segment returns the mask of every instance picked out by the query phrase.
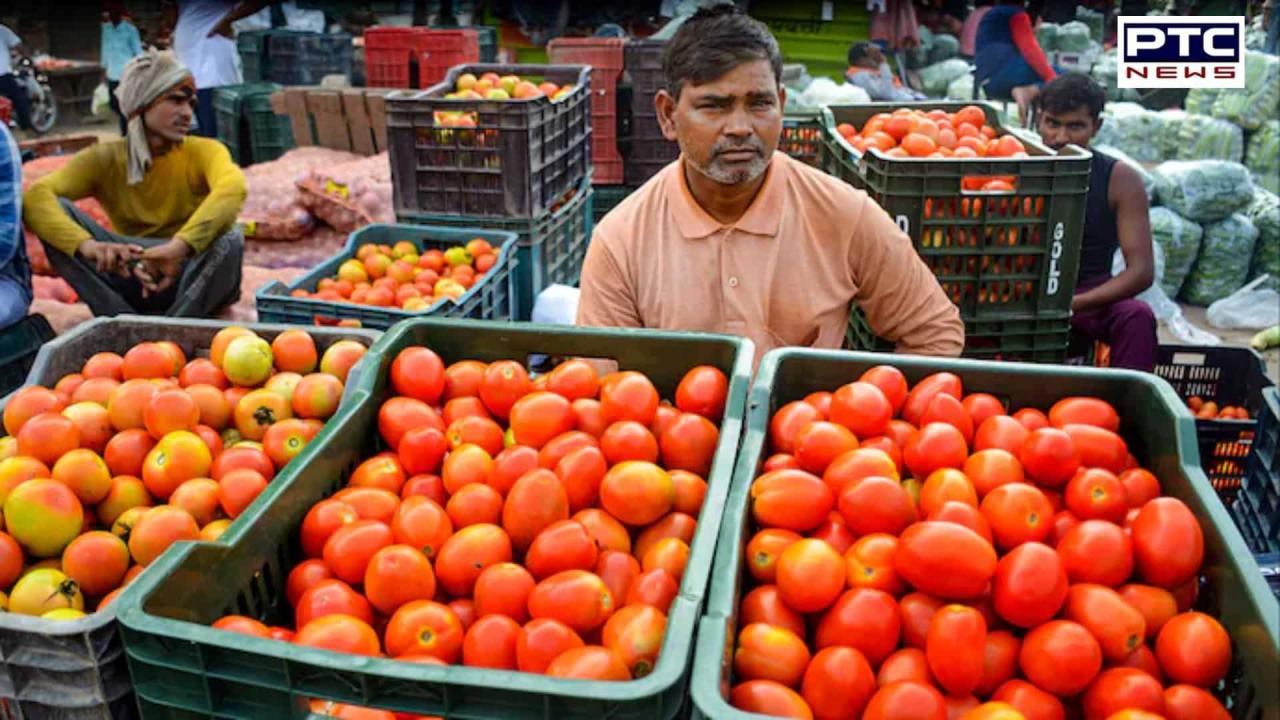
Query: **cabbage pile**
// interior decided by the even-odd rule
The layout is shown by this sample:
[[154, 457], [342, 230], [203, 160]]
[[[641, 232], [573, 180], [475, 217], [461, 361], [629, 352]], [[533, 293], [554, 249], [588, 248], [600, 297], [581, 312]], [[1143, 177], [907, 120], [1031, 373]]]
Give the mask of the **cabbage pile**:
[[1238, 212], [1218, 221], [1205, 225], [1201, 250], [1181, 290], [1181, 298], [1192, 304], [1206, 306], [1235, 292], [1246, 282], [1259, 233], [1248, 217]]
[[1184, 217], [1199, 222], [1211, 222], [1225, 218], [1245, 208], [1252, 202], [1254, 187], [1247, 169], [1239, 163], [1214, 160], [1195, 161], [1170, 161], [1161, 163], [1155, 170], [1157, 200]]

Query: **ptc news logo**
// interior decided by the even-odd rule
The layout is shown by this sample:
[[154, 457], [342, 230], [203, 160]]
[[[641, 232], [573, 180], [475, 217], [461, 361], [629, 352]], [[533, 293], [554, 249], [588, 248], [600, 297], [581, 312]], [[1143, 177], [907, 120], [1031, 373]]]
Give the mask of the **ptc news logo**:
[[1244, 17], [1238, 16], [1168, 17], [1122, 16], [1118, 18], [1118, 86], [1122, 88], [1245, 88], [1244, 48]]

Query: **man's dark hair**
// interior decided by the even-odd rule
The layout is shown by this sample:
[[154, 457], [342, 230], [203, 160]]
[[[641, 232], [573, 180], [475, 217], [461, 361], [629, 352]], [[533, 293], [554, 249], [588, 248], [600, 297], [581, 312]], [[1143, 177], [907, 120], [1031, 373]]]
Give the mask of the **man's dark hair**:
[[1106, 95], [1101, 86], [1088, 75], [1081, 73], [1068, 73], [1058, 77], [1044, 86], [1036, 100], [1041, 110], [1054, 114], [1070, 112], [1084, 107], [1093, 119], [1099, 118], [1106, 102]]
[[849, 66], [857, 66], [863, 60], [869, 57], [873, 46], [871, 42], [861, 41], [853, 44], [849, 49], [847, 58]]
[[781, 84], [782, 58], [777, 42], [764, 24], [752, 18], [731, 3], [700, 9], [683, 24], [668, 43], [663, 54], [663, 68], [668, 92], [677, 99], [684, 84], [688, 82], [698, 85], [714, 81], [739, 65], [753, 61], [764, 60], [770, 63], [776, 80]]

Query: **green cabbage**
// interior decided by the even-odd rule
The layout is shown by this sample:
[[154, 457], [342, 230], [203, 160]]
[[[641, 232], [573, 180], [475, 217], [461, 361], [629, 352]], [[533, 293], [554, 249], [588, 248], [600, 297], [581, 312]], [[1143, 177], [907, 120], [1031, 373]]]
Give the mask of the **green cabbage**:
[[935, 64], [956, 57], [959, 53], [959, 41], [953, 34], [935, 34], [932, 39], [932, 44], [928, 52], [928, 63]]
[[1214, 116], [1230, 121], [1248, 130], [1257, 130], [1265, 121], [1276, 118], [1280, 98], [1280, 57], [1248, 50], [1245, 54], [1245, 64], [1246, 88], [1221, 90], [1214, 102], [1211, 111]]
[[[975, 79], [973, 73], [967, 73], [948, 84], [946, 92], [946, 97], [951, 100], [966, 101], [972, 100], [974, 96], [973, 93]], [[979, 97], [984, 96], [979, 92]]]
[[949, 84], [972, 71], [968, 62], [957, 58], [953, 58], [918, 70], [922, 88], [928, 96], [938, 97], [946, 94]]
[[1186, 218], [1203, 223], [1222, 219], [1247, 207], [1252, 200], [1254, 188], [1247, 169], [1238, 163], [1214, 160], [1197, 161], [1170, 161], [1162, 163], [1155, 169], [1156, 193], [1159, 202]]
[[1171, 298], [1177, 297], [1185, 279], [1199, 253], [1203, 232], [1202, 228], [1197, 224], [1180, 216], [1167, 208], [1156, 207], [1149, 210], [1149, 218], [1153, 240], [1163, 251], [1165, 258], [1165, 268], [1160, 284], [1165, 294]]
[[1250, 136], [1245, 156], [1245, 163], [1253, 175], [1254, 182], [1274, 193], [1280, 193], [1280, 120], [1269, 120]]
[[1258, 231], [1247, 216], [1237, 213], [1216, 222], [1205, 225], [1201, 250], [1182, 288], [1181, 298], [1192, 304], [1206, 306], [1231, 294], [1245, 284], [1258, 235]]
[[1060, 28], [1059, 24], [1048, 22], [1043, 22], [1036, 30], [1036, 34], [1037, 40], [1043, 51], [1047, 53], [1057, 50], [1057, 39]]
[[1184, 106], [1187, 112], [1206, 115], [1210, 114], [1214, 103], [1218, 95], [1223, 90], [1208, 88], [1196, 88], [1189, 91], [1184, 102]]
[[1252, 279], [1265, 273], [1271, 276], [1270, 286], [1280, 290], [1280, 200], [1275, 193], [1256, 187], [1253, 201], [1245, 212], [1258, 231], [1258, 237], [1248, 277]]
[[1076, 53], [1082, 53], [1088, 50], [1092, 39], [1088, 25], [1078, 21], [1071, 21], [1060, 26], [1056, 39], [1056, 50], [1061, 52]]

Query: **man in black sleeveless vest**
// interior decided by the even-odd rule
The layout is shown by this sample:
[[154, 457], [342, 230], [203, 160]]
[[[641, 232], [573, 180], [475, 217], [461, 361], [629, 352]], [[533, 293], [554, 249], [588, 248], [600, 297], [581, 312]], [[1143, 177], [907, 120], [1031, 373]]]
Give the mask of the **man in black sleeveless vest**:
[[[1093, 155], [1079, 270], [1071, 324], [1074, 330], [1110, 345], [1111, 366], [1152, 372], [1157, 348], [1156, 321], [1150, 306], [1134, 297], [1153, 284], [1154, 260], [1147, 195], [1137, 169], [1111, 156], [1092, 150]], [[1088, 75], [1066, 74], [1045, 85], [1038, 99], [1040, 114], [1037, 128], [1045, 143], [1055, 150], [1072, 143], [1086, 148], [1101, 125], [1105, 96], [1103, 89]], [[1122, 251], [1126, 268], [1114, 277], [1110, 274], [1116, 247]]]

